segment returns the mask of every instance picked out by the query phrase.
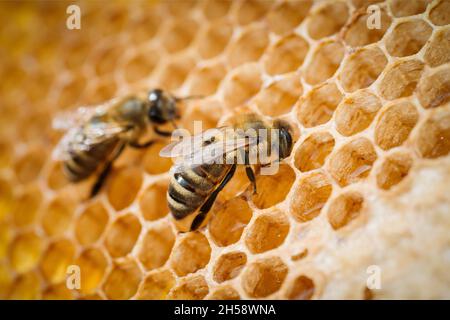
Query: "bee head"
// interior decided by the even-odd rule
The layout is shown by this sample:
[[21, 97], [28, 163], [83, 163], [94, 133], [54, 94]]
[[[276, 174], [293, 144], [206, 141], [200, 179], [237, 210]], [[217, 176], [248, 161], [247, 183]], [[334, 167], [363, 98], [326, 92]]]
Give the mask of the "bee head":
[[293, 147], [292, 128], [286, 121], [280, 120], [276, 120], [273, 125], [274, 128], [279, 130], [279, 154], [280, 160], [286, 158], [290, 155], [291, 152]]
[[176, 98], [166, 93], [160, 89], [154, 89], [148, 92], [148, 104], [149, 102], [148, 116], [150, 121], [157, 124], [165, 124], [165, 123], [179, 118], [179, 116], [176, 104], [177, 101]]

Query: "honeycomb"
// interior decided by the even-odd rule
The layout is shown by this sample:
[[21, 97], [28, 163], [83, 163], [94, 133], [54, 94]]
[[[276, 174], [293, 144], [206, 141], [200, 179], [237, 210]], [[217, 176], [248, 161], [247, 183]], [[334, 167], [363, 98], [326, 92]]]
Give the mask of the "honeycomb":
[[[202, 1], [77, 2], [81, 10], [81, 30], [66, 28], [68, 2], [1, 2], [0, 7], [1, 29], [0, 139], [0, 299], [342, 299], [450, 298], [450, 192], [450, 0], [326, 1]], [[274, 176], [258, 176], [255, 196], [241, 167], [214, 204], [208, 226], [196, 232], [178, 233], [165, 202], [171, 161], [157, 156], [166, 142], [160, 141], [145, 150], [128, 150], [115, 162], [112, 174], [98, 197], [86, 200], [95, 176], [79, 184], [68, 183], [50, 154], [62, 134], [51, 129], [51, 119], [61, 111], [101, 102], [117, 96], [159, 86], [180, 96], [203, 95], [203, 99], [182, 102], [182, 126], [192, 131], [194, 120], [202, 120], [203, 129], [215, 127], [236, 114], [252, 111], [270, 118], [280, 117], [290, 122], [296, 131], [294, 150]], [[80, 267], [81, 288], [71, 290], [66, 284], [69, 267]], [[374, 4], [380, 16], [380, 28], [369, 29], [366, 24], [372, 13], [365, 9]], [[374, 265], [380, 269], [381, 287], [369, 289], [367, 280]]]

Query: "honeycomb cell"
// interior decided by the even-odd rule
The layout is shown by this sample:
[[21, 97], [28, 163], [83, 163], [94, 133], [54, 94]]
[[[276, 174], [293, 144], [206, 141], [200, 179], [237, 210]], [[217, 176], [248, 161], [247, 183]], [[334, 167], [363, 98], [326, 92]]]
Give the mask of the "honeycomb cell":
[[284, 164], [280, 164], [278, 169], [275, 174], [267, 175], [260, 175], [256, 177], [257, 193], [252, 195], [252, 200], [256, 207], [260, 209], [264, 209], [269, 208], [285, 200], [285, 199], [291, 188], [291, 187], [295, 180], [295, 173], [291, 167]]
[[43, 251], [44, 247], [43, 240], [38, 235], [33, 232], [29, 232], [17, 235], [12, 242], [9, 248], [9, 262], [12, 269], [19, 273], [24, 273], [29, 271], [33, 269], [38, 263]]
[[149, 186], [142, 194], [139, 200], [139, 204], [141, 212], [144, 218], [149, 221], [153, 221], [161, 218], [165, 216], [169, 213], [169, 209], [167, 204], [166, 197], [167, 192], [168, 188], [168, 181], [159, 181]]
[[[107, 189], [107, 193], [108, 199], [113, 208], [118, 211], [123, 209], [127, 207], [132, 203], [140, 189], [142, 182], [142, 174], [140, 169], [135, 167], [128, 167], [117, 171], [111, 178], [108, 184]], [[123, 187], [121, 187], [125, 185], [128, 187], [125, 190]]]
[[101, 49], [96, 49], [96, 52], [94, 52], [96, 64], [94, 65], [96, 74], [98, 77], [103, 76], [110, 75], [115, 70], [117, 66], [117, 62], [119, 61], [122, 54], [122, 50], [118, 46], [108, 45], [109, 46], [99, 47]]
[[171, 54], [182, 50], [186, 48], [190, 45], [194, 38], [198, 29], [197, 23], [191, 19], [188, 18], [184, 19], [171, 20], [167, 29], [164, 33], [160, 38], [162, 46]]
[[345, 53], [345, 49], [343, 45], [339, 42], [333, 41], [326, 41], [328, 42], [321, 43], [314, 53], [311, 61], [306, 68], [304, 75], [306, 81], [310, 84], [315, 85], [325, 81], [334, 75], [340, 64], [343, 58]]
[[53, 236], [60, 235], [66, 232], [72, 220], [73, 215], [75, 207], [74, 204], [63, 195], [61, 195], [53, 199], [47, 206], [43, 211], [41, 223], [44, 230], [48, 235]]
[[75, 251], [75, 247], [72, 242], [66, 239], [60, 239], [62, 240], [57, 240], [49, 244], [45, 252], [42, 257], [40, 265], [40, 269], [44, 277], [48, 283], [55, 284], [60, 282], [66, 279], [67, 273], [67, 268], [73, 263], [74, 259]]
[[18, 276], [14, 281], [9, 292], [8, 299], [13, 300], [35, 300], [39, 299], [41, 295], [40, 290], [41, 283], [37, 273], [31, 272]]
[[415, 54], [421, 50], [429, 38], [432, 32], [432, 28], [425, 21], [418, 19], [408, 21], [397, 24], [392, 32], [386, 37], [386, 49], [391, 56], [398, 57], [402, 57]]
[[100, 202], [95, 202], [87, 207], [80, 215], [77, 219], [74, 232], [76, 237], [78, 241], [81, 245], [86, 245], [91, 244], [97, 241], [103, 233], [108, 222], [109, 218], [108, 213], [104, 207]]
[[450, 2], [447, 0], [441, 0], [438, 4], [433, 7], [430, 12], [429, 17], [431, 21], [434, 25], [441, 26], [450, 24], [450, 15], [447, 13], [450, 12]]
[[0, 178], [0, 222], [7, 215], [8, 215], [13, 208], [14, 206], [14, 197], [12, 187], [10, 183], [5, 179]]
[[410, 96], [414, 91], [421, 76], [424, 66], [423, 62], [416, 60], [409, 60], [405, 61], [398, 61], [388, 68], [379, 85], [379, 92], [384, 99], [393, 100], [398, 98]]
[[119, 300], [123, 300], [131, 298], [137, 291], [142, 276], [138, 266], [135, 261], [131, 260], [126, 260], [121, 262], [117, 262], [112, 266], [112, 270], [110, 271], [102, 285], [102, 288], [104, 293], [108, 299]]
[[420, 127], [415, 143], [417, 149], [422, 157], [427, 158], [436, 158], [447, 155], [450, 151], [450, 114], [448, 106], [437, 110], [429, 116], [429, 117]]
[[247, 257], [245, 253], [237, 251], [232, 251], [234, 252], [229, 252], [222, 255], [218, 258], [214, 266], [213, 273], [213, 277], [214, 281], [220, 283], [237, 277], [247, 262]]
[[125, 79], [128, 83], [132, 83], [145, 78], [149, 77], [149, 76], [157, 65], [159, 60], [159, 56], [154, 48], [153, 50], [147, 50], [143, 51], [132, 57], [126, 62], [123, 71], [123, 75]]
[[418, 120], [419, 115], [414, 105], [407, 101], [402, 101], [398, 102], [394, 102], [383, 110], [377, 122], [375, 129], [375, 143], [385, 150], [401, 145], [408, 137]]
[[349, 92], [368, 87], [374, 82], [375, 82], [387, 64], [387, 59], [381, 50], [377, 47], [372, 47], [370, 48], [363, 48], [350, 55], [348, 59], [344, 63], [342, 70], [339, 76], [341, 82], [344, 89]]
[[[175, 236], [172, 230], [169, 225], [161, 225], [149, 229], [145, 235], [138, 254], [139, 259], [146, 269], [150, 270], [158, 268], [163, 266], [169, 258], [175, 241]], [[188, 250], [192, 248], [186, 249]]]
[[234, 69], [227, 78], [223, 81], [223, 98], [226, 107], [232, 108], [244, 103], [257, 93], [260, 89], [261, 83], [261, 79], [259, 69], [256, 64], [246, 64]]
[[226, 75], [226, 69], [222, 63], [218, 63], [216, 64], [202, 67], [198, 68], [191, 72], [190, 76], [189, 91], [191, 95], [198, 95], [205, 96], [212, 95], [217, 89], [221, 81]]
[[168, 270], [156, 270], [149, 273], [144, 279], [139, 288], [138, 292], [136, 296], [138, 300], [159, 300], [166, 299], [169, 292], [175, 283], [175, 278], [172, 273]]
[[52, 285], [48, 286], [43, 292], [42, 295], [42, 299], [47, 300], [70, 300], [74, 299], [74, 295], [72, 291], [68, 289], [65, 283], [60, 283], [62, 284]]
[[338, 182], [341, 187], [358, 181], [368, 176], [373, 164], [378, 157], [372, 144], [368, 139], [362, 137], [354, 140], [346, 144], [330, 156], [329, 166], [329, 170], [334, 179]]
[[200, 275], [195, 275], [193, 276], [189, 276], [181, 279], [177, 285], [172, 289], [168, 296], [169, 299], [178, 300], [200, 300], [204, 298], [209, 292], [209, 288], [207, 283], [204, 277]]
[[302, 37], [296, 34], [292, 34], [284, 37], [279, 40], [267, 49], [266, 55], [264, 59], [264, 66], [267, 73], [271, 75], [283, 74], [297, 70], [303, 63], [309, 49], [309, 43]]
[[108, 262], [101, 250], [94, 248], [88, 248], [83, 250], [75, 262], [75, 265], [79, 266], [80, 274], [80, 293], [87, 295], [94, 294], [101, 283], [105, 274], [106, 270], [108, 266]]
[[332, 187], [331, 183], [324, 173], [318, 172], [317, 173], [313, 173], [301, 178], [299, 185], [295, 188], [293, 196], [291, 199], [290, 210], [291, 214], [300, 222], [305, 222], [314, 218], [320, 214], [322, 208], [326, 203], [332, 192]]
[[47, 178], [47, 186], [53, 190], [58, 190], [66, 186], [69, 182], [63, 171], [61, 162], [56, 162], [51, 168]]
[[414, 1], [406, 0], [391, 0], [389, 4], [390, 6], [391, 11], [395, 17], [402, 17], [414, 15], [419, 14], [424, 12], [430, 0], [418, 0]]
[[272, 83], [261, 91], [255, 98], [255, 102], [259, 110], [264, 114], [272, 117], [276, 117], [289, 112], [291, 110], [298, 98], [303, 93], [303, 88], [299, 76], [294, 73]]
[[204, 15], [207, 19], [212, 20], [225, 16], [228, 12], [231, 5], [231, 1], [225, 0], [209, 0], [204, 2], [202, 7]]
[[107, 249], [112, 257], [119, 257], [124, 256], [131, 252], [138, 238], [141, 231], [141, 225], [138, 218], [132, 214], [126, 214], [116, 219], [108, 229], [106, 232], [105, 241], [105, 245]]
[[307, 27], [309, 35], [314, 39], [320, 39], [329, 36], [338, 32], [345, 24], [349, 16], [349, 9], [346, 3], [342, 2], [329, 2], [321, 7], [311, 15]]
[[349, 45], [353, 47], [358, 47], [377, 42], [382, 39], [384, 35], [389, 27], [391, 23], [391, 19], [383, 8], [380, 12], [380, 25], [375, 27], [369, 26], [372, 21], [371, 21], [373, 13], [372, 11], [360, 10], [355, 13], [343, 31], [343, 38], [345, 42]]
[[209, 24], [201, 31], [199, 35], [198, 46], [198, 51], [201, 57], [205, 59], [213, 58], [217, 56], [222, 53], [225, 49], [233, 32], [233, 29], [229, 22], [225, 21], [221, 21]]
[[91, 82], [89, 87], [87, 88], [84, 101], [86, 105], [95, 105], [103, 103], [109, 100], [113, 97], [116, 97], [116, 95], [118, 88], [116, 81], [112, 76], [106, 75], [105, 77], [100, 79], [96, 82]]
[[183, 276], [203, 268], [207, 265], [210, 259], [211, 252], [211, 248], [207, 239], [201, 232], [190, 232], [185, 235], [175, 247], [172, 253], [171, 261], [171, 265], [173, 269], [178, 276]]
[[297, 105], [297, 117], [302, 125], [308, 128], [317, 126], [328, 122], [331, 118], [334, 111], [342, 99], [342, 95], [335, 83], [326, 83], [315, 87], [305, 96], [301, 97]]
[[83, 94], [86, 87], [87, 80], [81, 75], [79, 76], [74, 76], [62, 86], [59, 92], [57, 103], [61, 106], [61, 108], [67, 109], [70, 107], [74, 107], [77, 103], [79, 99]]
[[381, 106], [381, 103], [377, 96], [365, 90], [361, 90], [345, 98], [337, 108], [335, 112], [335, 117], [336, 129], [345, 136], [351, 136], [369, 127]]
[[183, 56], [179, 56], [170, 62], [162, 68], [162, 71], [159, 77], [159, 86], [169, 91], [173, 91], [182, 85], [191, 70], [195, 67], [195, 63], [192, 57], [188, 55]]
[[207, 296], [207, 299], [212, 300], [240, 300], [240, 298], [239, 294], [232, 286], [228, 285], [224, 285], [217, 288]]
[[369, 7], [371, 5], [382, 2], [384, 0], [351, 0], [352, 4], [356, 7], [354, 8], [361, 8], [365, 9]]
[[216, 210], [218, 211], [214, 211], [208, 227], [212, 238], [218, 246], [227, 246], [237, 242], [240, 238], [245, 227], [252, 217], [252, 212], [246, 201], [239, 197], [237, 197], [227, 201]]
[[278, 291], [283, 283], [288, 272], [288, 269], [284, 262], [278, 257], [269, 257], [255, 261], [247, 267], [242, 277], [242, 286], [246, 293], [252, 298], [263, 298]]
[[376, 178], [378, 187], [382, 189], [387, 190], [399, 183], [407, 176], [411, 168], [413, 161], [410, 155], [403, 153], [397, 152], [386, 157], [377, 171]]
[[261, 19], [265, 15], [271, 4], [272, 3], [268, 1], [258, 0], [248, 0], [246, 1], [242, 1], [237, 9], [236, 15], [237, 13], [236, 19], [239, 25], [246, 25], [254, 21]]
[[416, 93], [419, 100], [422, 106], [427, 109], [431, 108], [435, 108], [445, 104], [450, 100], [450, 67], [446, 67], [435, 72], [431, 72], [423, 75], [419, 82], [417, 86]]
[[312, 1], [307, 0], [305, 1], [283, 1], [277, 4], [268, 12], [267, 16], [267, 20], [270, 28], [274, 33], [282, 35], [291, 31], [303, 21], [308, 14], [310, 9], [312, 5]]
[[37, 185], [32, 185], [23, 190], [16, 200], [15, 205], [13, 211], [13, 218], [14, 224], [18, 227], [23, 227], [32, 224], [37, 219], [38, 211], [42, 201], [42, 197], [40, 189]]
[[287, 217], [283, 211], [274, 210], [273, 212], [260, 214], [249, 227], [246, 236], [245, 242], [250, 251], [254, 254], [265, 252], [276, 248], [282, 245], [289, 232], [289, 222]]
[[315, 290], [315, 285], [312, 279], [305, 275], [298, 275], [291, 286], [288, 290], [287, 295], [287, 299], [294, 300], [309, 300], [313, 297]]
[[450, 62], [450, 28], [438, 30], [434, 35], [425, 53], [424, 58], [425, 62], [431, 67], [436, 67], [445, 63]]
[[22, 183], [29, 183], [37, 178], [46, 159], [46, 153], [42, 150], [46, 150], [41, 147], [32, 148], [17, 160], [14, 165], [14, 170], [18, 179]]
[[333, 136], [327, 132], [317, 132], [313, 133], [305, 139], [295, 153], [294, 164], [300, 171], [305, 172], [316, 169], [322, 167], [326, 159], [333, 149], [335, 144], [335, 141]]
[[341, 228], [347, 225], [359, 216], [364, 205], [364, 199], [362, 195], [358, 192], [353, 191], [349, 191], [340, 195], [331, 202], [329, 208], [327, 215], [328, 216], [328, 220], [332, 227], [336, 230]]
[[269, 42], [268, 31], [266, 27], [262, 26], [253, 26], [255, 27], [250, 27], [244, 30], [234, 42], [230, 44], [228, 53], [227, 54], [227, 61], [230, 67], [234, 68], [238, 66], [247, 62], [252, 62], [256, 61], [260, 58]]
[[169, 170], [173, 163], [170, 158], [163, 158], [158, 155], [160, 151], [167, 143], [160, 141], [156, 141], [147, 149], [143, 158], [143, 163], [145, 171], [149, 174], [155, 175], [163, 173]]

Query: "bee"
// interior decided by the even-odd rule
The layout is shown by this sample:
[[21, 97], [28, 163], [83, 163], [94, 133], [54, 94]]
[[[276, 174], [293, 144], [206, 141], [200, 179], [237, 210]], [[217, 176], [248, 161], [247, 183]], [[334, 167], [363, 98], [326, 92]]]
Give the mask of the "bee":
[[53, 128], [67, 131], [56, 148], [53, 155], [55, 159], [62, 161], [64, 173], [71, 182], [78, 182], [86, 179], [95, 173], [99, 172], [98, 178], [92, 188], [90, 196], [94, 196], [98, 193], [111, 169], [113, 163], [120, 155], [126, 146], [137, 148], [147, 148], [156, 140], [151, 140], [143, 142], [139, 141], [149, 127], [153, 127], [154, 132], [161, 136], [170, 136], [172, 132], [160, 130], [159, 126], [170, 122], [176, 128], [175, 121], [181, 117], [177, 103], [183, 99], [189, 99], [194, 97], [178, 98], [160, 89], [154, 89], [146, 93], [113, 99], [103, 104], [90, 108], [82, 107], [71, 113], [65, 114], [54, 120]]
[[[170, 182], [167, 193], [168, 205], [178, 229], [182, 232], [193, 231], [201, 227], [207, 221], [207, 217], [218, 195], [232, 178], [238, 165], [244, 165], [246, 174], [253, 187], [253, 192], [257, 193], [255, 173], [253, 166], [266, 166], [276, 161], [280, 161], [290, 155], [293, 146], [292, 129], [288, 123], [282, 120], [267, 121], [255, 114], [252, 113], [236, 118], [233, 125], [208, 130], [198, 135], [169, 144], [160, 151], [160, 156], [178, 158], [177, 162], [172, 166]], [[268, 156], [265, 160], [260, 157], [260, 153], [265, 147], [268, 151]], [[257, 160], [251, 161], [251, 154], [258, 154]], [[277, 131], [276, 139], [271, 133]], [[250, 130], [253, 134], [247, 134]]]

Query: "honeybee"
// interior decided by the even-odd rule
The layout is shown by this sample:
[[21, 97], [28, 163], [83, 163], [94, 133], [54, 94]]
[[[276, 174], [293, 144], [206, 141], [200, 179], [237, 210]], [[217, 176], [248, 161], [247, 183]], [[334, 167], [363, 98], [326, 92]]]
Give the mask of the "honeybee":
[[[288, 123], [282, 120], [266, 121], [257, 115], [252, 113], [236, 118], [233, 125], [208, 130], [192, 137], [171, 143], [160, 151], [160, 156], [177, 158], [178, 160], [171, 168], [171, 178], [167, 194], [168, 205], [178, 229], [183, 232], [196, 230], [206, 222], [208, 214], [218, 195], [232, 178], [238, 165], [244, 165], [247, 176], [253, 187], [253, 192], [257, 193], [255, 172], [253, 166], [263, 167], [282, 160], [290, 155], [293, 146], [292, 129]], [[266, 153], [267, 157], [261, 157], [263, 149]]]
[[140, 139], [150, 126], [153, 127], [155, 133], [161, 136], [170, 136], [172, 132], [160, 130], [158, 126], [170, 123], [176, 128], [175, 120], [181, 118], [177, 104], [180, 100], [197, 97], [178, 98], [160, 89], [154, 89], [146, 93], [113, 99], [103, 104], [91, 108], [82, 107], [72, 113], [64, 114], [53, 121], [54, 128], [67, 131], [56, 148], [53, 157], [63, 162], [63, 170], [68, 179], [72, 182], [79, 182], [100, 171], [97, 180], [91, 190], [91, 198], [98, 193], [111, 169], [113, 163], [120, 155], [126, 146], [137, 148], [145, 148], [150, 146], [155, 140], [140, 142]]

